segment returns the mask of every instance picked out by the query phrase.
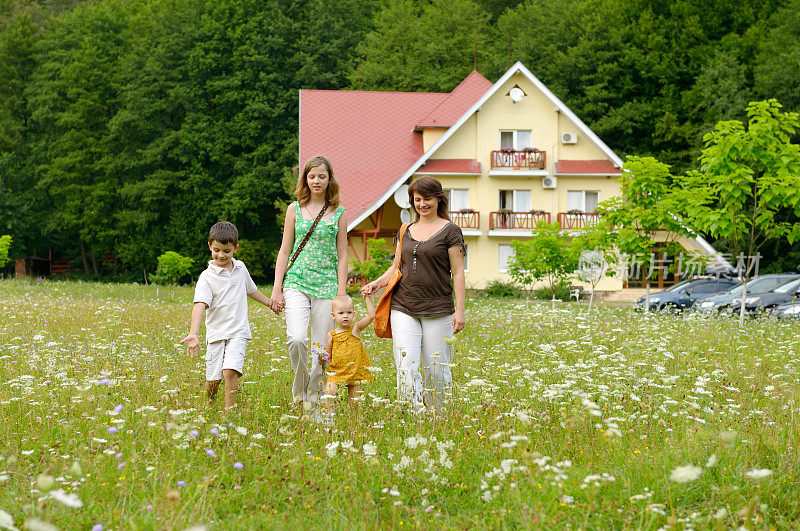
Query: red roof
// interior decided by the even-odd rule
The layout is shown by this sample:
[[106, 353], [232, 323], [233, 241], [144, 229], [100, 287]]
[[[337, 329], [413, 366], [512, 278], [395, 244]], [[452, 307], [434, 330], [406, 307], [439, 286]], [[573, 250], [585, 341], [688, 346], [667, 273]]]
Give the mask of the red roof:
[[419, 168], [415, 173], [457, 173], [482, 174], [481, 163], [473, 159], [429, 159], [426, 163]]
[[492, 87], [492, 83], [475, 70], [452, 91], [448, 97], [435, 108], [417, 125], [416, 130], [427, 128], [449, 128], [462, 116], [464, 112]]
[[[300, 166], [314, 154], [324, 154], [330, 159], [341, 191], [342, 204], [348, 211], [348, 219], [350, 223], [376, 203], [423, 154], [422, 134], [414, 131], [418, 125], [429, 119], [442, 127], [449, 127], [493, 85], [477, 72], [473, 72], [451, 93], [376, 92], [372, 91], [300, 90]], [[459, 162], [454, 165], [460, 168], [469, 166]]]
[[612, 162], [608, 160], [560, 160], [555, 163], [555, 174], [621, 174], [622, 170], [614, 166]]

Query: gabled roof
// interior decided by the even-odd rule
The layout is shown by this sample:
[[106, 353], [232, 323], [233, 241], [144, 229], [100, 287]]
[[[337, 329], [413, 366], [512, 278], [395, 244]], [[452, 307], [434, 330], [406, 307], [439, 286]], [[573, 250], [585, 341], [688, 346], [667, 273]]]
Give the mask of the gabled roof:
[[417, 170], [417, 173], [423, 173], [427, 172], [441, 174], [471, 174], [482, 175], [482, 168], [480, 162], [473, 159], [430, 159]]
[[612, 161], [613, 166], [621, 168], [623, 164], [622, 160], [601, 140], [559, 99], [537, 78], [520, 62], [518, 61], [488, 90], [475, 102], [461, 116], [439, 139], [436, 143], [396, 179], [394, 183], [381, 194], [374, 203], [368, 206], [359, 214], [352, 214], [349, 218], [348, 230], [352, 230], [362, 221], [392, 196], [396, 189], [408, 180], [445, 142], [490, 98], [515, 74], [520, 73], [539, 89], [568, 120], [603, 153]]
[[614, 165], [611, 161], [605, 160], [560, 160], [555, 163], [555, 175], [589, 175], [593, 174], [610, 175], [622, 175], [622, 170]]
[[421, 130], [427, 128], [448, 128], [453, 125], [470, 106], [488, 90], [492, 87], [492, 83], [474, 69], [449, 95], [449, 96], [430, 112], [421, 122], [416, 125], [415, 130]]
[[386, 190], [393, 186], [398, 176], [408, 169], [423, 154], [422, 135], [413, 132], [414, 127], [435, 108], [449, 97], [447, 93], [423, 93], [323, 90], [300, 90], [300, 139], [299, 154], [301, 167], [308, 158], [319, 153], [326, 155], [330, 160], [340, 186], [342, 205], [348, 210], [349, 230], [356, 226], [351, 221], [368, 216], [378, 207], [370, 208]]

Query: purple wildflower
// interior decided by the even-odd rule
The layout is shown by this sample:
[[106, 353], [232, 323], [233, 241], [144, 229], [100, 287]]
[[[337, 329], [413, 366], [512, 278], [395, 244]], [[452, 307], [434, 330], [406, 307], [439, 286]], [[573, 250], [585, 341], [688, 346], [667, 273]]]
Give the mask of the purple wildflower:
[[215, 436], [218, 435], [219, 435], [219, 430], [216, 428], [211, 428], [210, 433], [210, 434]]
[[125, 467], [126, 466], [126, 462], [124, 461], [117, 465], [117, 470], [119, 470]]
[[123, 409], [123, 404], [117, 404], [119, 405], [115, 406], [111, 413], [113, 415], [118, 415]]
[[92, 526], [91, 531], [102, 531], [104, 530], [104, 526], [101, 524], [94, 524], [96, 525]]
[[198, 431], [193, 429], [188, 433], [192, 436], [196, 438], [199, 437], [199, 433]]
[[177, 486], [182, 488], [187, 486], [186, 482], [182, 480], [178, 480], [180, 481], [177, 481]]
[[244, 467], [244, 466], [241, 462], [238, 462], [234, 463], [233, 467], [238, 470], [242, 470]]
[[114, 434], [118, 432], [119, 431], [118, 428], [114, 427], [109, 427], [107, 430], [108, 433], [110, 434]]
[[211, 457], [216, 457], [216, 454], [214, 450], [212, 449], [206, 449], [206, 453]]

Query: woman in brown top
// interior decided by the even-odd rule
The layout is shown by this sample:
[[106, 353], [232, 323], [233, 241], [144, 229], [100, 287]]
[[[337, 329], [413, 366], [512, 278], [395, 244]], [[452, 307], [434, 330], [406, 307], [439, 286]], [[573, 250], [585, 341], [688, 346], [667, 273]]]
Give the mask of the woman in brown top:
[[386, 285], [398, 267], [402, 276], [392, 296], [390, 320], [393, 338], [393, 352], [396, 365], [399, 398], [410, 401], [415, 408], [422, 408], [424, 404], [439, 409], [449, 396], [452, 381], [450, 367], [452, 359], [451, 337], [463, 329], [465, 322], [464, 242], [460, 227], [451, 222], [447, 213], [448, 198], [437, 178], [422, 176], [410, 185], [408, 192], [418, 219], [408, 227], [390, 268], [378, 279], [364, 286], [362, 290], [367, 296]]

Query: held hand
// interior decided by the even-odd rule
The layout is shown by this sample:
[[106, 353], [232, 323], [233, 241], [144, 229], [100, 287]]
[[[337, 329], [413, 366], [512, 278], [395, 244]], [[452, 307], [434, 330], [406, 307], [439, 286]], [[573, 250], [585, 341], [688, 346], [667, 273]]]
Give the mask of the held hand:
[[456, 312], [453, 316], [453, 327], [454, 333], [457, 333], [464, 329], [465, 323], [465, 318], [463, 312]]
[[285, 307], [285, 299], [283, 295], [282, 290], [278, 288], [274, 288], [271, 297], [272, 304], [275, 306], [272, 310], [279, 314]]
[[191, 357], [195, 356], [199, 346], [199, 340], [197, 335], [190, 334], [179, 343], [187, 345], [187, 354]]
[[377, 281], [373, 281], [363, 286], [361, 290], [363, 296], [365, 297], [372, 294], [379, 289], [379, 287]]
[[280, 306], [274, 299], [270, 298], [269, 300], [268, 298], [268, 306], [276, 315], [281, 313], [282, 308]]

